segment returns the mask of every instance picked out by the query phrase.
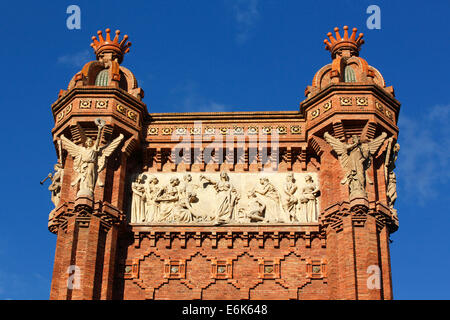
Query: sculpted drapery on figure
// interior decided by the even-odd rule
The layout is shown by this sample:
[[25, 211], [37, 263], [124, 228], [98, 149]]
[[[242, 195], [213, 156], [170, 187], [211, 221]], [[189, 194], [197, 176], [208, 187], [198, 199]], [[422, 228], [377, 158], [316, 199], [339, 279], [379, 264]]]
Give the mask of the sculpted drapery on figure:
[[261, 222], [265, 221], [265, 215], [266, 205], [260, 200], [258, 198], [255, 193], [256, 192], [250, 191], [247, 196], [250, 200], [246, 214], [245, 212], [242, 218], [246, 219], [250, 222]]
[[296, 206], [298, 202], [297, 198], [295, 196], [295, 192], [296, 194], [298, 188], [297, 187], [295, 183], [295, 179], [293, 174], [291, 173], [287, 175], [283, 190], [286, 196], [286, 199], [284, 205], [284, 210], [288, 213], [291, 220], [295, 220], [299, 221], [296, 216]]
[[139, 174], [136, 179], [131, 185], [132, 194], [131, 215], [131, 222], [136, 222], [140, 223], [145, 222], [152, 222], [157, 220], [159, 206], [155, 201], [156, 195], [159, 191], [158, 185], [158, 179], [151, 175], [143, 174]]
[[173, 222], [177, 221], [178, 214], [177, 212], [178, 204], [180, 197], [178, 187], [180, 183], [179, 179], [175, 177], [170, 179], [169, 184], [162, 188], [156, 195], [155, 202], [159, 204], [159, 211], [157, 221], [162, 222], [164, 221], [169, 222]]
[[[183, 174], [175, 173], [142, 173], [132, 184], [133, 200], [132, 198], [131, 223], [209, 223], [213, 224], [232, 223], [292, 223], [317, 222], [318, 216], [318, 205], [317, 198], [319, 194], [318, 188], [312, 176], [302, 174], [305, 178], [303, 183], [298, 183], [293, 173], [276, 175], [270, 177], [250, 174], [250, 177], [243, 173], [233, 173], [221, 172], [217, 178], [213, 178], [214, 174], [188, 173]], [[160, 180], [166, 182], [163, 188], [159, 187]]]
[[131, 218], [131, 222], [144, 222], [144, 204], [145, 184], [144, 186], [146, 176], [143, 174], [137, 175], [136, 181], [132, 182], [131, 188], [132, 190], [132, 195]]
[[237, 211], [236, 209], [237, 203], [239, 200], [240, 196], [233, 185], [231, 184], [229, 176], [226, 172], [220, 172], [220, 181], [216, 182], [207, 177], [202, 174], [199, 179], [204, 180], [209, 184], [213, 185], [216, 192], [219, 197], [218, 207], [214, 215], [216, 223], [228, 222], [232, 220], [235, 220]]
[[102, 137], [102, 130], [105, 124], [104, 120], [96, 119], [96, 123], [98, 128], [97, 137], [95, 143], [91, 138], [87, 138], [83, 146], [77, 145], [68, 139], [63, 134], [61, 137], [62, 145], [74, 159], [73, 167], [77, 175], [71, 185], [74, 186], [79, 185], [79, 190], [76, 197], [82, 196], [93, 197], [95, 185], [103, 186], [103, 182], [98, 179], [98, 174], [104, 169], [106, 162], [106, 158], [112, 154], [121, 142], [124, 136], [121, 134], [110, 143], [104, 146], [100, 146], [100, 142]]
[[61, 190], [64, 172], [62, 161], [62, 151], [61, 140], [57, 139], [58, 151], [58, 162], [54, 166], [54, 171], [48, 174], [44, 180], [39, 183], [43, 185], [46, 180], [49, 179], [51, 180], [51, 184], [49, 185], [48, 189], [51, 193], [51, 200], [56, 208], [59, 204], [61, 195]]
[[306, 222], [315, 222], [318, 220], [317, 205], [316, 200], [319, 193], [319, 188], [314, 182], [311, 176], [307, 175], [305, 178], [306, 185], [302, 188], [302, 193], [300, 197], [300, 207], [299, 214], [297, 218], [300, 222], [303, 216], [306, 220]]
[[157, 185], [158, 185], [159, 181], [155, 176], [151, 175], [147, 175], [146, 183], [145, 181], [144, 186], [144, 213], [143, 222], [152, 222], [158, 220], [159, 210], [159, 206], [156, 201], [156, 196], [160, 190]]
[[54, 173], [49, 173], [48, 177], [51, 181], [51, 183], [48, 188], [48, 189], [51, 193], [51, 200], [56, 208], [59, 204], [60, 200], [60, 195], [61, 189], [64, 170], [61, 164], [59, 162], [54, 165]]
[[350, 144], [345, 143], [333, 137], [326, 131], [324, 135], [325, 140], [329, 143], [338, 156], [343, 170], [344, 170], [344, 178], [341, 182], [341, 184], [348, 184], [349, 187], [350, 199], [358, 197], [366, 198], [367, 194], [365, 190], [366, 182], [372, 185], [372, 182], [366, 173], [371, 164], [371, 158], [377, 151], [386, 138], [387, 134], [384, 132], [379, 136], [367, 142], [361, 142], [359, 137], [356, 135], [352, 136], [352, 143]]
[[180, 199], [182, 208], [189, 217], [192, 217], [192, 221], [210, 221], [214, 218], [199, 210], [195, 210], [192, 206], [193, 203], [197, 203], [199, 201], [196, 190], [200, 187], [193, 183], [191, 174], [186, 174], [182, 177], [184, 182], [180, 190], [180, 195], [181, 195]]
[[400, 150], [400, 145], [397, 143], [394, 144], [393, 138], [391, 137], [388, 142], [388, 145], [386, 150], [385, 167], [385, 176], [387, 188], [387, 196], [388, 204], [392, 212], [396, 215], [397, 211], [394, 209], [394, 205], [397, 198], [396, 175], [394, 171], [395, 167], [395, 163], [397, 159], [399, 150]]
[[259, 199], [264, 203], [265, 207], [265, 217], [264, 222], [289, 222], [290, 220], [287, 216], [281, 205], [280, 196], [277, 190], [269, 180], [267, 177], [262, 177], [258, 186], [254, 190], [254, 192]]

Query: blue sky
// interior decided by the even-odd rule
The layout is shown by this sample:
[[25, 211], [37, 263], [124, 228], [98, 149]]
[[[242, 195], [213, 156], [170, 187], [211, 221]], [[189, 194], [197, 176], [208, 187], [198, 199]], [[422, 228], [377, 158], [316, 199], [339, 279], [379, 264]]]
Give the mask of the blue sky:
[[[323, 38], [336, 26], [356, 27], [366, 35], [361, 55], [382, 73], [388, 85], [393, 85], [398, 99], [402, 104], [399, 123], [401, 148], [397, 164], [399, 229], [392, 237], [391, 252], [394, 295], [395, 299], [449, 299], [450, 242], [448, 237], [450, 172], [449, 168], [450, 128], [449, 68], [450, 35], [448, 21], [450, 1], [277, 1], [273, 0], [111, 1], [18, 1], [4, 3], [0, 12], [0, 28], [2, 32], [0, 98], [3, 121], [0, 132], [4, 140], [1, 176], [2, 220], [0, 227], [0, 299], [48, 299], [50, 287], [56, 237], [47, 230], [47, 218], [52, 206], [47, 186], [41, 187], [38, 182], [51, 170], [56, 159], [50, 132], [53, 124], [50, 108], [61, 88], [66, 88], [69, 81], [85, 62], [94, 59], [90, 43], [97, 30], [108, 28], [128, 34], [133, 45], [123, 64], [135, 74], [141, 87], [145, 90], [145, 101], [150, 112], [296, 110], [304, 97], [304, 90], [318, 69], [330, 61], [330, 53], [324, 50]], [[66, 7], [75, 3], [81, 7], [81, 30], [67, 30], [66, 25]], [[366, 26], [366, 7], [376, 3], [381, 9], [381, 30], [369, 30]]]

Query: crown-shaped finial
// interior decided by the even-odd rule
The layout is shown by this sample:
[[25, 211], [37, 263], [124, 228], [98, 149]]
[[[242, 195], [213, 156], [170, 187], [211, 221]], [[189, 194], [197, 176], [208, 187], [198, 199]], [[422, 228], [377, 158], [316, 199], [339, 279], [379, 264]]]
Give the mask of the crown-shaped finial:
[[343, 38], [339, 33], [339, 28], [335, 27], [334, 30], [336, 35], [335, 39], [330, 31], [327, 35], [329, 39], [324, 40], [325, 45], [325, 49], [330, 51], [333, 58], [335, 57], [337, 52], [341, 49], [345, 48], [350, 50], [351, 54], [358, 56], [360, 47], [364, 42], [363, 37], [363, 33], [359, 34], [358, 39], [356, 36], [357, 28], [353, 28], [351, 36], [349, 38], [348, 31], [348, 26], [343, 26], [344, 34]]
[[98, 36], [98, 41], [95, 36], [92, 37], [92, 41], [91, 45], [92, 46], [98, 59], [99, 54], [106, 51], [111, 51], [117, 54], [119, 62], [122, 62], [124, 55], [130, 51], [129, 47], [131, 46], [131, 42], [127, 42], [128, 38], [128, 35], [125, 35], [119, 44], [119, 38], [120, 30], [116, 30], [114, 39], [111, 41], [110, 32], [111, 31], [108, 27], [105, 31], [106, 31], [106, 40], [103, 36], [100, 30], [97, 32]]

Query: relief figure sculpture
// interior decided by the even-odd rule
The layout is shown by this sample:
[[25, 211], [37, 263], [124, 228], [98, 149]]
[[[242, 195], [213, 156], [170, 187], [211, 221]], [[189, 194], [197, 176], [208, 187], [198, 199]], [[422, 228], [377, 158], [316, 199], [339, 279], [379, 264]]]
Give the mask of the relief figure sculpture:
[[248, 194], [248, 199], [249, 197], [250, 201], [248, 205], [248, 210], [245, 217], [246, 218], [248, 219], [248, 222], [261, 222], [265, 220], [265, 213], [266, 207], [264, 203], [260, 200], [257, 197], [255, 193], [250, 191]]
[[178, 216], [177, 209], [178, 208], [177, 203], [179, 202], [180, 198], [178, 187], [180, 183], [179, 179], [176, 177], [172, 177], [168, 185], [167, 185], [159, 191], [154, 201], [159, 204], [159, 212], [157, 220], [159, 222], [175, 222]]
[[400, 149], [400, 145], [398, 143], [394, 143], [392, 136], [389, 140], [388, 145], [386, 150], [385, 167], [385, 176], [387, 189], [386, 192], [388, 204], [393, 214], [397, 216], [397, 211], [394, 207], [395, 202], [397, 198], [396, 175], [394, 171], [396, 160], [397, 162], [398, 153]]
[[60, 199], [60, 195], [61, 189], [64, 170], [61, 164], [59, 162], [54, 165], [54, 174], [50, 173], [47, 177], [51, 179], [51, 183], [48, 188], [48, 189], [51, 193], [51, 200], [55, 206], [55, 208], [59, 205]]
[[300, 196], [300, 209], [299, 214], [297, 217], [297, 221], [314, 222], [318, 222], [317, 201], [317, 196], [319, 195], [319, 191], [318, 187], [314, 182], [311, 176], [307, 175], [305, 178], [305, 183], [306, 185], [302, 188], [302, 192]]
[[260, 184], [255, 188], [253, 192], [261, 199], [265, 206], [265, 217], [264, 222], [289, 222], [289, 218], [282, 208], [279, 193], [267, 177], [263, 177], [259, 179]]
[[199, 200], [196, 189], [200, 187], [193, 183], [191, 174], [185, 174], [183, 178], [184, 182], [183, 186], [180, 189], [180, 204], [183, 209], [189, 213], [193, 220], [198, 222], [203, 221], [209, 221], [213, 218], [204, 213], [199, 211], [199, 209], [195, 210], [192, 205], [192, 203], [197, 203]]
[[143, 220], [146, 222], [152, 222], [156, 220], [158, 216], [159, 212], [159, 204], [155, 200], [157, 195], [159, 191], [158, 185], [159, 181], [156, 177], [152, 175], [148, 175], [146, 181], [144, 188], [144, 195], [145, 199], [144, 210], [144, 216]]
[[[60, 139], [58, 139], [57, 142], [59, 154], [58, 157], [58, 162], [54, 166], [54, 171], [48, 174], [46, 178], [39, 183], [43, 185], [46, 180], [49, 179], [51, 180], [51, 184], [49, 185], [48, 189], [51, 193], [51, 200], [56, 208], [60, 203], [62, 183], [63, 182], [64, 170], [62, 162], [62, 144]], [[51, 212], [49, 220], [54, 216]]]
[[216, 182], [207, 177], [203, 175], [200, 176], [200, 179], [206, 181], [207, 185], [211, 184], [214, 188], [218, 196], [218, 203], [217, 208], [214, 215], [214, 223], [222, 223], [231, 221], [236, 220], [237, 216], [237, 211], [236, 207], [240, 197], [234, 186], [231, 183], [228, 174], [225, 172], [220, 172], [220, 180]]
[[261, 176], [260, 174], [230, 173], [223, 171], [217, 174], [191, 173], [154, 173], [146, 172], [139, 174], [131, 185], [132, 193], [131, 219], [132, 223], [165, 224], [175, 223], [188, 224], [210, 224], [214, 225], [228, 223], [236, 224], [253, 223], [283, 223], [316, 222], [319, 208], [317, 198], [319, 194], [315, 173], [307, 174], [297, 174], [300, 178], [294, 179], [294, 173], [283, 173], [270, 176]]
[[100, 142], [102, 137], [102, 130], [105, 124], [104, 120], [96, 119], [96, 123], [98, 128], [97, 135], [95, 142], [90, 138], [87, 138], [83, 146], [81, 145], [77, 145], [62, 135], [61, 136], [62, 145], [74, 159], [73, 167], [77, 175], [71, 185], [75, 186], [79, 185], [79, 189], [77, 196], [93, 197], [95, 185], [103, 186], [103, 182], [98, 181], [98, 174], [105, 168], [106, 160], [116, 149], [124, 137], [122, 134], [110, 143], [104, 146], [100, 146]]
[[338, 156], [340, 161], [341, 166], [344, 171], [344, 178], [341, 182], [341, 184], [347, 184], [349, 188], [350, 199], [358, 197], [368, 198], [365, 190], [367, 181], [369, 184], [373, 183], [367, 174], [367, 170], [371, 164], [371, 158], [377, 151], [386, 138], [387, 134], [384, 132], [379, 136], [367, 142], [361, 142], [359, 136], [355, 135], [352, 136], [352, 143], [350, 144], [345, 143], [333, 137], [327, 132], [324, 133], [324, 138], [331, 146]]
[[286, 182], [283, 189], [285, 196], [286, 194], [286, 199], [283, 206], [284, 210], [289, 216], [289, 221], [293, 221], [296, 220], [296, 208], [298, 201], [295, 195], [298, 189], [295, 183], [296, 181], [294, 177], [293, 173], [289, 173], [286, 177]]
[[143, 174], [139, 174], [131, 186], [132, 192], [131, 216], [131, 223], [140, 223], [144, 221], [144, 213], [145, 207], [144, 209], [145, 185], [145, 180], [146, 176]]
[[180, 187], [178, 187], [179, 196], [179, 200], [177, 203], [175, 211], [175, 221], [187, 223], [196, 221], [197, 219], [193, 209], [191, 203], [198, 201], [197, 196], [194, 190], [195, 186], [192, 183], [192, 176], [189, 174], [185, 174], [183, 178], [184, 184]]

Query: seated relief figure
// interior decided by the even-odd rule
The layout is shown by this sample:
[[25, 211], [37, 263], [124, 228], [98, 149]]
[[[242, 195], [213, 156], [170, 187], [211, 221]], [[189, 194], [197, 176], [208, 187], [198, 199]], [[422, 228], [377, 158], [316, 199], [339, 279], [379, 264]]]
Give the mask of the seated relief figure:
[[183, 178], [184, 183], [179, 189], [180, 196], [179, 209], [180, 213], [178, 217], [178, 221], [183, 222], [189, 222], [196, 221], [194, 222], [209, 221], [213, 218], [206, 215], [201, 213], [198, 209], [196, 210], [192, 207], [192, 203], [196, 203], [199, 201], [196, 190], [199, 186], [193, 183], [191, 174], [185, 174]]
[[178, 188], [180, 181], [177, 177], [172, 177], [168, 185], [161, 189], [156, 196], [155, 201], [157, 203], [159, 203], [159, 212], [156, 222], [188, 222], [192, 221], [192, 217], [188, 211], [180, 205], [180, 192]]
[[262, 201], [258, 199], [254, 191], [249, 191], [247, 195], [248, 199], [250, 200], [248, 204], [247, 209], [241, 208], [239, 210], [239, 214], [238, 221], [242, 223], [255, 222], [264, 222], [265, 218], [266, 205]]
[[280, 196], [275, 186], [271, 183], [267, 177], [263, 177], [259, 179], [260, 183], [253, 191], [258, 198], [264, 203], [265, 207], [265, 218], [263, 222], [289, 222], [290, 220], [288, 216], [283, 209], [281, 205]]

